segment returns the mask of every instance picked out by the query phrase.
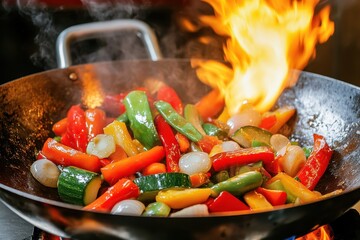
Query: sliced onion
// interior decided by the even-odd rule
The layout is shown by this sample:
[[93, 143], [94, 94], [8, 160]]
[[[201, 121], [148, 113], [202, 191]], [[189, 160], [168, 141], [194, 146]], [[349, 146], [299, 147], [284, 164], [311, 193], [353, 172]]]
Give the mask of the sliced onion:
[[208, 154], [204, 152], [191, 152], [186, 154], [185, 154], [180, 158], [179, 163], [180, 172], [190, 175], [197, 173], [207, 173], [210, 169], [212, 165], [212, 163]]
[[115, 141], [113, 137], [113, 136], [105, 134], [98, 134], [89, 142], [86, 151], [87, 155], [88, 154], [94, 155], [100, 158], [105, 158], [109, 157], [112, 153], [114, 153], [116, 148]]
[[208, 208], [206, 204], [198, 204], [188, 207], [185, 208], [181, 210], [171, 214], [170, 217], [187, 217], [192, 216], [190, 217], [201, 216], [207, 216], [209, 215]]
[[290, 144], [290, 140], [285, 136], [281, 134], [275, 134], [271, 136], [270, 140], [270, 144], [275, 151], [278, 152], [285, 147], [286, 147]]
[[112, 208], [111, 213], [114, 214], [125, 215], [129, 215], [140, 216], [143, 212], [145, 209], [145, 205], [141, 202], [137, 200], [129, 199], [125, 200], [123, 200], [119, 202]]
[[39, 159], [41, 160], [37, 160], [31, 165], [30, 170], [31, 173], [34, 178], [43, 185], [48, 187], [55, 188], [57, 187], [57, 184], [60, 173], [61, 173], [59, 169], [54, 163], [47, 159]]
[[245, 109], [239, 113], [234, 115], [230, 118], [228, 119], [227, 124], [229, 128], [229, 135], [231, 135], [237, 130], [241, 127], [249, 125], [252, 126], [259, 126], [259, 125], [261, 121], [261, 115], [259, 112], [252, 108], [249, 108]]
[[306, 159], [306, 155], [301, 147], [294, 145], [290, 145], [292, 146], [287, 147], [285, 155], [282, 157], [280, 162], [281, 166], [285, 173], [286, 173], [292, 177], [294, 177], [302, 167], [305, 163]]
[[221, 143], [214, 146], [209, 154], [210, 158], [211, 157], [219, 153], [224, 152], [234, 151], [239, 149], [241, 148], [239, 144], [234, 141], [225, 141]]

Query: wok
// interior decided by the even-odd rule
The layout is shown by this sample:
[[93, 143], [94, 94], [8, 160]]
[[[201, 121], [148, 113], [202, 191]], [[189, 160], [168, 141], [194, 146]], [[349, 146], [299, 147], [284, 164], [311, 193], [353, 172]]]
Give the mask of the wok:
[[56, 190], [47, 188], [39, 184], [31, 175], [29, 169], [35, 158], [35, 152], [40, 149], [48, 136], [52, 136], [51, 130], [52, 124], [62, 118], [71, 105], [81, 103], [85, 106], [92, 106], [106, 93], [116, 93], [141, 85], [148, 79], [153, 78], [163, 80], [176, 89], [180, 96], [187, 102], [194, 102], [210, 90], [199, 81], [188, 60], [166, 59], [154, 61], [146, 60], [105, 62], [73, 66], [43, 72], [18, 79], [0, 86], [1, 103], [0, 126], [0, 198], [3, 203], [25, 220], [39, 228], [56, 235], [78, 239], [230, 239], [284, 239], [295, 235], [300, 236], [319, 226], [332, 222], [360, 200], [360, 120], [360, 92], [359, 88], [331, 78], [307, 72], [299, 72], [299, 80], [295, 86], [285, 90], [277, 102], [277, 106], [290, 104], [296, 107], [298, 114], [291, 120], [292, 130], [292, 138], [297, 140], [303, 145], [312, 145], [312, 133], [323, 134], [334, 150], [333, 158], [328, 169], [316, 188], [322, 193], [328, 193], [340, 188], [344, 190], [341, 194], [322, 200], [294, 207], [279, 208], [271, 211], [247, 212], [235, 212], [225, 215], [202, 217], [167, 218], [111, 215], [105, 213], [84, 211], [79, 207], [60, 202]]

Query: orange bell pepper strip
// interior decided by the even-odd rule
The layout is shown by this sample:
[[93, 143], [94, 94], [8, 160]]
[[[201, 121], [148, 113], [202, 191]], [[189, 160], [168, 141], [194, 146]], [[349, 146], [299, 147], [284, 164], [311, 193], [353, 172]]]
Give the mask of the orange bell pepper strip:
[[187, 152], [190, 147], [190, 142], [188, 138], [187, 138], [182, 134], [178, 132], [175, 135], [176, 140], [177, 140], [180, 147], [180, 151], [183, 153]]
[[224, 103], [224, 99], [219, 90], [213, 89], [215, 90], [210, 91], [207, 95], [203, 96], [195, 105], [197, 110], [204, 120], [214, 117], [219, 114], [224, 107], [225, 101]]
[[284, 106], [277, 109], [273, 112], [267, 113], [269, 114], [264, 114], [264, 116], [260, 125], [263, 128], [274, 134], [278, 132], [281, 127], [295, 114], [296, 110], [293, 106]]
[[191, 186], [194, 188], [199, 187], [204, 184], [209, 182], [209, 175], [211, 174], [205, 173], [196, 173], [191, 175], [190, 174], [190, 178]]
[[112, 185], [116, 183], [120, 179], [131, 175], [136, 173], [136, 172], [140, 171], [149, 165], [156, 162], [160, 162], [165, 156], [165, 151], [163, 146], [156, 146], [151, 149], [147, 151], [138, 154], [134, 156], [129, 157], [119, 161], [113, 162], [100, 169], [105, 180]]
[[128, 179], [124, 178], [122, 178], [116, 183], [112, 186], [107, 189], [103, 194], [94, 201], [83, 208], [84, 210], [101, 211], [110, 212], [114, 205], [120, 201], [127, 199], [139, 197], [140, 191], [136, 184], [132, 181]]
[[88, 132], [88, 136], [89, 140], [95, 137], [96, 135], [101, 134], [104, 132], [103, 129], [106, 125], [106, 115], [104, 111], [98, 108], [94, 108], [96, 109], [89, 109], [85, 111], [86, 127], [87, 125]]
[[61, 143], [59, 143], [55, 140], [49, 137], [44, 144], [41, 151], [44, 156], [51, 161], [58, 165], [70, 166], [74, 166], [91, 171], [95, 172], [99, 172], [101, 165], [99, 158], [93, 155], [90, 155], [77, 150], [67, 146]]

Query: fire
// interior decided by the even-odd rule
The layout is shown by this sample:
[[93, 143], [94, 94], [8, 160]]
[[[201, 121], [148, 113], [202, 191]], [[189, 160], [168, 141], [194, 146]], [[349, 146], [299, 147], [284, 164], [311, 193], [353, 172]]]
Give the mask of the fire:
[[329, 5], [314, 13], [319, 0], [286, 0], [282, 1], [272, 0], [203, 0], [213, 7], [215, 16], [201, 16], [200, 21], [211, 27], [218, 34], [228, 38], [223, 48], [225, 61], [229, 63], [231, 66], [215, 61], [192, 60], [192, 65], [197, 68], [197, 74], [200, 80], [212, 87], [220, 90], [223, 95], [230, 115], [237, 113], [246, 105], [252, 105], [257, 111], [264, 112], [270, 110], [283, 90], [289, 86], [291, 78], [291, 69], [297, 69], [302, 70], [311, 58], [315, 56], [315, 44], [325, 42], [334, 32], [334, 23], [329, 19], [330, 11]]
[[325, 225], [311, 232], [304, 236], [295, 239], [298, 240], [330, 240], [334, 239], [333, 233], [331, 228], [329, 225]]

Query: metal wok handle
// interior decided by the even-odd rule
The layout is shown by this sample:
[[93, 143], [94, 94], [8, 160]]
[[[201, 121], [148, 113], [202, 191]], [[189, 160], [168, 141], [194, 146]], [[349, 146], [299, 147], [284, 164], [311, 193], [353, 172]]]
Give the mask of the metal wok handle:
[[114, 33], [114, 32], [127, 30], [138, 31], [141, 35], [144, 44], [147, 49], [150, 59], [154, 61], [162, 59], [162, 55], [159, 46], [156, 36], [150, 26], [143, 22], [138, 20], [120, 20], [115, 20], [81, 24], [70, 27], [61, 32], [57, 39], [56, 44], [56, 51], [58, 67], [63, 69], [72, 65], [71, 53], [70, 48], [71, 43], [75, 41], [91, 39], [99, 37], [107, 33]]

